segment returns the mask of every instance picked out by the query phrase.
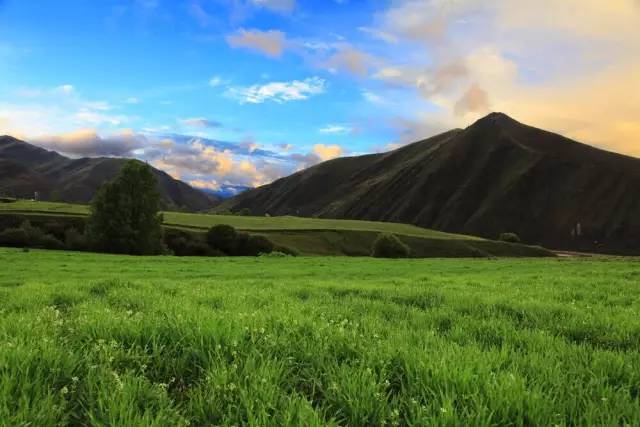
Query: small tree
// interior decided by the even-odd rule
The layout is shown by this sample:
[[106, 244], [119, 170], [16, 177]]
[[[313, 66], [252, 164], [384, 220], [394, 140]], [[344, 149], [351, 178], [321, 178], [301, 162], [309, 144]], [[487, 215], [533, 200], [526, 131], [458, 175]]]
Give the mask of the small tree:
[[513, 243], [520, 243], [521, 241], [519, 237], [516, 233], [508, 232], [504, 232], [506, 233], [501, 233], [499, 236], [499, 240], [504, 242]]
[[237, 233], [234, 227], [225, 224], [221, 224], [210, 228], [207, 234], [207, 242], [211, 248], [221, 251], [228, 255], [233, 255], [236, 248]]
[[159, 212], [160, 204], [160, 194], [157, 187], [157, 182], [149, 165], [132, 159], [125, 164], [115, 179], [102, 185], [93, 199], [91, 207], [91, 213], [88, 223], [88, 239], [92, 247], [97, 250], [109, 252], [142, 255], [158, 254], [163, 252], [162, 225], [163, 218]]
[[396, 236], [392, 234], [383, 233], [378, 235], [372, 247], [372, 256], [379, 258], [407, 258], [410, 254], [410, 248]]

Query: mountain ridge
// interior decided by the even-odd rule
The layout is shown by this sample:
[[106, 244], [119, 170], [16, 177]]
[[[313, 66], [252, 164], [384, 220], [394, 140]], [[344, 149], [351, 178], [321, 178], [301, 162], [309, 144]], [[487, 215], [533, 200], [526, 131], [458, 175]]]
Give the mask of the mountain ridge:
[[221, 204], [220, 209], [250, 209], [257, 214], [316, 216], [326, 218], [360, 219], [404, 222], [438, 230], [495, 238], [502, 232], [517, 232], [525, 242], [561, 249], [640, 254], [640, 159], [596, 148], [547, 131], [523, 124], [502, 113], [491, 113], [464, 129], [455, 129], [384, 153], [334, 159], [239, 195]]
[[[43, 200], [58, 199], [62, 201], [74, 203], [88, 203], [99, 187], [105, 182], [113, 178], [128, 159], [107, 157], [86, 157], [74, 159], [18, 139], [11, 136], [0, 136], [0, 193], [23, 198], [32, 198], [36, 191]], [[157, 179], [164, 207], [173, 209], [204, 210], [212, 207], [219, 202], [219, 198], [205, 193], [169, 176], [166, 172], [151, 168]]]

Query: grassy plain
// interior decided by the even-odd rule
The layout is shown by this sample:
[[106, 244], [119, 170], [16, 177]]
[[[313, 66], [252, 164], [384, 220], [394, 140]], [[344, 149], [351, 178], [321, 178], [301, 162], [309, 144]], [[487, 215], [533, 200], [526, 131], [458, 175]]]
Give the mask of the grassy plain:
[[[262, 234], [278, 245], [289, 248], [303, 255], [338, 255], [365, 256], [370, 254], [372, 244], [379, 233], [383, 232], [396, 234], [411, 247], [413, 256], [420, 257], [535, 256], [548, 256], [552, 254], [544, 249], [488, 240], [473, 236], [447, 233], [406, 224], [383, 222], [308, 218], [287, 216], [279, 217], [260, 217], [170, 212], [164, 212], [164, 226], [202, 232], [217, 224], [229, 224], [240, 230]], [[85, 205], [21, 200], [13, 203], [0, 203], [0, 214], [13, 214], [23, 215], [27, 218], [37, 219], [56, 217], [83, 217], [87, 215], [89, 207]]]
[[[231, 225], [241, 230], [253, 231], [268, 230], [339, 230], [385, 232], [403, 235], [429, 238], [483, 240], [478, 237], [447, 233], [423, 228], [406, 224], [385, 222], [325, 219], [286, 216], [278, 217], [265, 217], [205, 214], [173, 212], [164, 212], [165, 224], [181, 227], [207, 229], [215, 225], [222, 224]], [[29, 212], [58, 214], [85, 215], [89, 214], [89, 206], [73, 204], [49, 202], [40, 202], [23, 200], [12, 203], [0, 203], [0, 211]]]
[[553, 259], [491, 260], [381, 260], [366, 258], [215, 258], [133, 257], [79, 253], [0, 249], [0, 422], [6, 425], [152, 425], [159, 426], [192, 425], [337, 425], [360, 426], [393, 425], [639, 425], [640, 418], [640, 262], [628, 259], [568, 260]]

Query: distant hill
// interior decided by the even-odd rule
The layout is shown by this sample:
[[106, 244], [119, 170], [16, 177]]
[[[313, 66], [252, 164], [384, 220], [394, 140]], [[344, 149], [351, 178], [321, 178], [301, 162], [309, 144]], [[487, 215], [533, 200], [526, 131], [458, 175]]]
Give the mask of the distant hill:
[[334, 159], [266, 185], [243, 193], [224, 202], [216, 210], [249, 208], [254, 214], [293, 215], [402, 222], [445, 231], [494, 238], [501, 232], [516, 232], [526, 242], [552, 248], [620, 253], [640, 254], [640, 159], [604, 151], [549, 132], [522, 124], [501, 113], [492, 113], [464, 130], [456, 129], [387, 153]]
[[[50, 200], [56, 198], [61, 201], [76, 203], [88, 203], [98, 188], [105, 182], [113, 178], [128, 159], [106, 157], [71, 159], [54, 152], [38, 147], [8, 136], [0, 136], [0, 194], [24, 198], [32, 198], [37, 191], [41, 200]], [[219, 200], [216, 196], [207, 194], [171, 177], [166, 173], [154, 168], [153, 172], [157, 178], [163, 201], [164, 207], [168, 209], [183, 208], [191, 210], [203, 210], [213, 207]]]

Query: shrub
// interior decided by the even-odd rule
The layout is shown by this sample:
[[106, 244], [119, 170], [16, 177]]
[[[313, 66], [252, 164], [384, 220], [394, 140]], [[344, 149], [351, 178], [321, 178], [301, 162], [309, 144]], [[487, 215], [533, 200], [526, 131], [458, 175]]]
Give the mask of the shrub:
[[26, 247], [29, 243], [27, 233], [23, 229], [19, 228], [8, 228], [1, 232], [0, 233], [0, 246], [21, 247]]
[[249, 235], [247, 242], [246, 255], [251, 256], [257, 256], [261, 254], [267, 254], [273, 252], [274, 248], [273, 243], [269, 239], [264, 236], [260, 235]]
[[274, 252], [266, 253], [262, 253], [259, 255], [260, 257], [279, 258], [283, 258], [291, 256], [291, 255], [288, 254], [280, 251], [272, 251]]
[[410, 254], [410, 248], [396, 236], [392, 234], [382, 233], [384, 234], [379, 234], [374, 243], [372, 249], [372, 256], [379, 258], [407, 258]]
[[238, 256], [257, 256], [264, 253], [269, 253], [274, 250], [274, 246], [272, 242], [264, 236], [260, 235], [251, 235], [247, 233], [237, 233], [235, 243], [235, 249], [232, 254]]
[[519, 243], [522, 241], [516, 233], [508, 232], [504, 232], [506, 233], [501, 233], [499, 236], [499, 240], [504, 242], [513, 243]]
[[211, 248], [206, 242], [198, 240], [187, 241], [182, 256], [220, 256], [225, 255], [221, 252]]
[[248, 208], [242, 208], [237, 214], [237, 215], [242, 216], [251, 216], [252, 214], [251, 210]]
[[62, 242], [52, 235], [46, 234], [41, 237], [37, 243], [37, 246], [46, 249], [56, 250], [60, 250], [65, 249], [65, 245]]
[[230, 255], [234, 254], [236, 250], [238, 234], [235, 229], [235, 228], [229, 225], [221, 224], [213, 227], [208, 230], [206, 237], [207, 242], [212, 249], [216, 249]]
[[85, 235], [81, 233], [75, 228], [70, 228], [65, 231], [64, 236], [65, 247], [70, 250], [77, 251], [84, 251], [88, 249], [88, 245], [87, 240]]

